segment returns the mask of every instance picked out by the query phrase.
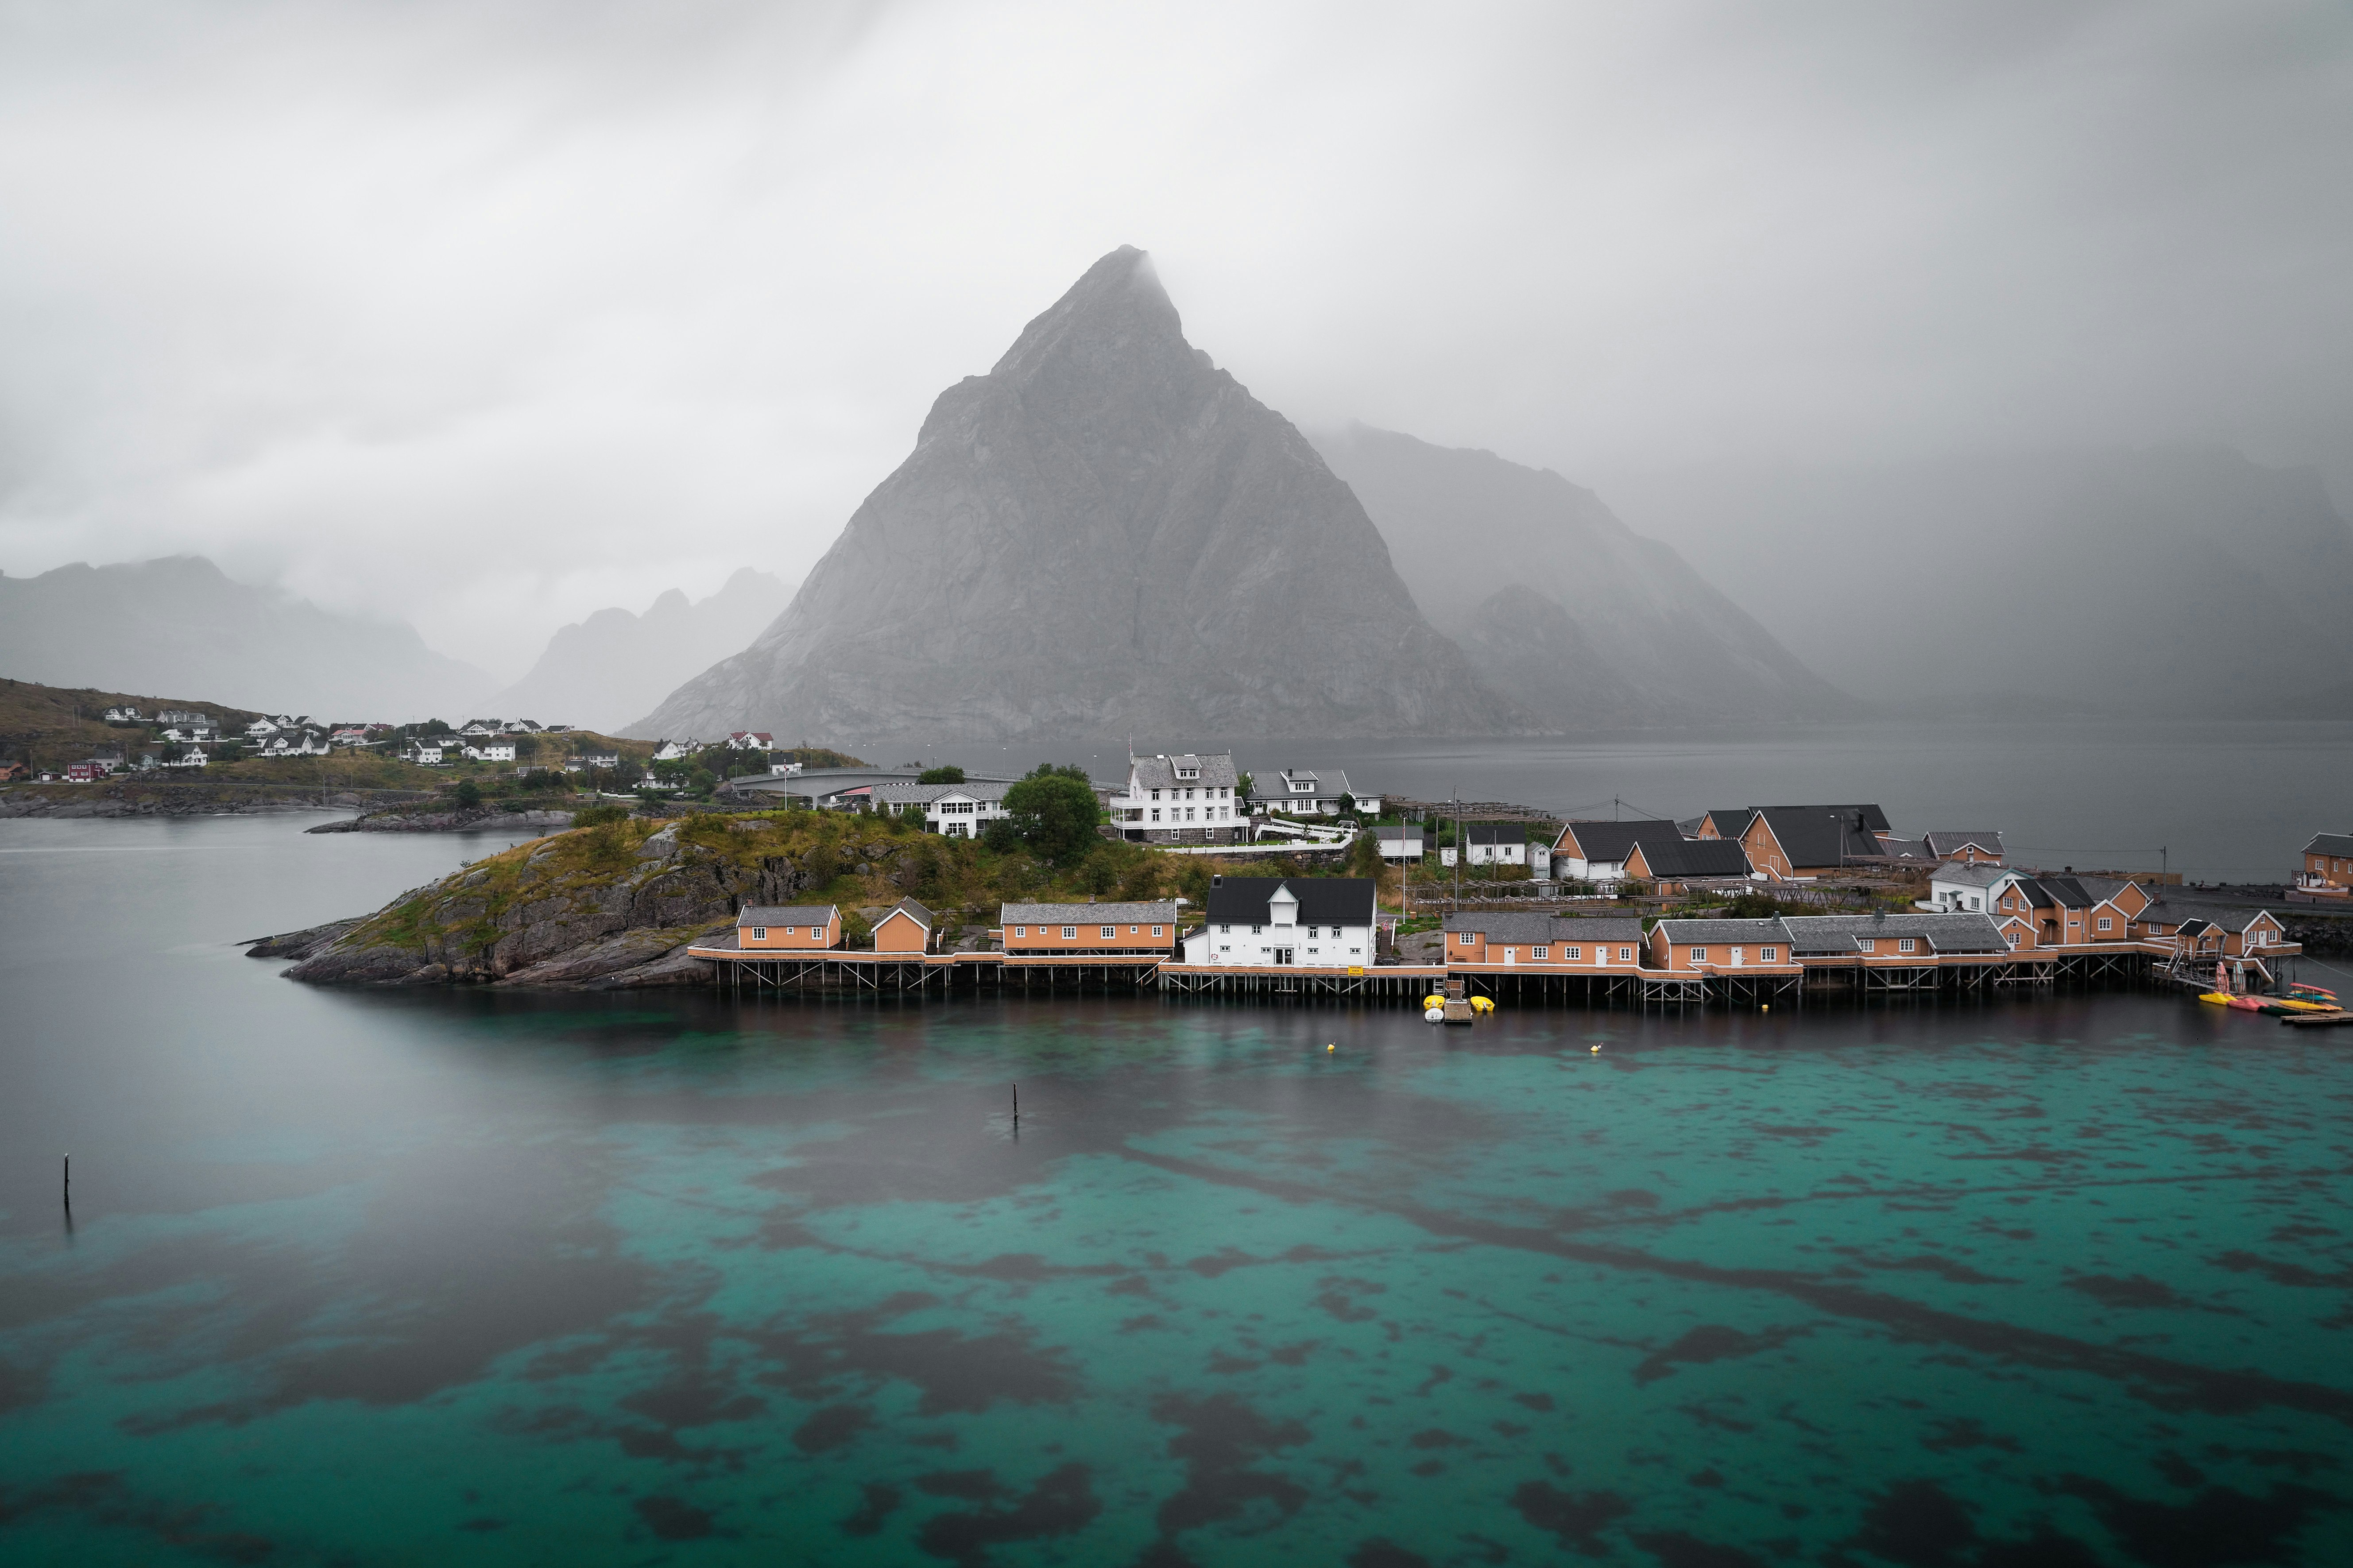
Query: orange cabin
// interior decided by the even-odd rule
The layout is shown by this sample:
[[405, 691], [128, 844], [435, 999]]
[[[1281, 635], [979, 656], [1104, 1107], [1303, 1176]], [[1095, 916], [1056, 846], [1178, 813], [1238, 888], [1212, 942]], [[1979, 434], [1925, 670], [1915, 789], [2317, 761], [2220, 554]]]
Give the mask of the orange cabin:
[[841, 920], [837, 905], [774, 907], [746, 906], [738, 913], [737, 945], [743, 951], [820, 951], [839, 947], [842, 941]]

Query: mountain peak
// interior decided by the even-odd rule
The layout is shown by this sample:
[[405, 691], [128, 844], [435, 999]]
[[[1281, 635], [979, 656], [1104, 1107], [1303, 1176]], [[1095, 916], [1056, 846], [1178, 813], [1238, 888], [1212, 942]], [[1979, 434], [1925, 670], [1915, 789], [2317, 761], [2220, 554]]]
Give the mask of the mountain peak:
[[1029, 322], [991, 372], [992, 378], [1037, 373], [1059, 353], [1103, 348], [1126, 352], [1147, 342], [1186, 353], [1180, 318], [1160, 281], [1148, 252], [1124, 245], [1102, 257], [1050, 307]]

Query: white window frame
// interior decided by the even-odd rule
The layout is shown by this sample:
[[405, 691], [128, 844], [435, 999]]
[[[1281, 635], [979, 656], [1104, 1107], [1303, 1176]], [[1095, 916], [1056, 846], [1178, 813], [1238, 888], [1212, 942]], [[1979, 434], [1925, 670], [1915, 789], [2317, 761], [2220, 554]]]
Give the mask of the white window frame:
[[1898, 953], [1906, 953], [1915, 952], [1916, 948], [1916, 942], [1915, 939], [1909, 938], [1901, 938], [1898, 942]]
[[1703, 963], [1707, 961], [1707, 949], [1704, 946], [1694, 946], [1689, 949], [1689, 961], [1694, 963]]
[[1103, 925], [1099, 928], [1099, 936], [1105, 941], [1116, 938], [1116, 925]]
[[1547, 961], [1549, 957], [1549, 947], [1543, 945], [1531, 947], [1531, 958], [1535, 961]]
[[1161, 938], [1164, 934], [1164, 928], [1160, 925], [1155, 925], [1152, 929], [1152, 935], [1155, 938]]
[[1771, 945], [1758, 948], [1759, 963], [1778, 963], [1778, 948]]
[[1076, 930], [1074, 926], [1067, 925], [1061, 928], [1062, 939], [1066, 941], [1076, 941]]
[[754, 927], [749, 929], [753, 940], [765, 940], [767, 936], [766, 927]]

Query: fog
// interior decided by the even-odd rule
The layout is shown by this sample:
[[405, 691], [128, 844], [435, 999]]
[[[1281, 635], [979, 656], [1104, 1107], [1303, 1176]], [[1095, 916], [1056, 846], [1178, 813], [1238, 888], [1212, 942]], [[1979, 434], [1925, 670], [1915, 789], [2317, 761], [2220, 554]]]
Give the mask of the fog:
[[1973, 450], [2192, 441], [2323, 471], [2343, 507], [2353, 475], [2353, 14], [2326, 5], [1384, 6], [196, 5], [0, 5], [0, 563], [10, 574], [187, 551], [334, 606], [409, 618], [435, 647], [512, 679], [560, 622], [676, 586], [704, 595], [739, 564], [799, 576], [902, 455], [938, 391], [980, 371], [1095, 258], [1122, 242], [1149, 248], [1196, 343], [1301, 423], [1356, 419], [1587, 477], [1722, 462], [1878, 463]]

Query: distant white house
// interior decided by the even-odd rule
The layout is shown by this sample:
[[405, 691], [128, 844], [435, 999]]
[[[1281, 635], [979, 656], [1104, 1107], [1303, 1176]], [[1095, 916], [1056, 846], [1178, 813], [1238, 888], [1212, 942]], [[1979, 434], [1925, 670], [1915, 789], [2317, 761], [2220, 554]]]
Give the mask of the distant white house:
[[1141, 842], [1243, 843], [1250, 837], [1247, 814], [1237, 797], [1239, 777], [1230, 753], [1131, 755], [1126, 784], [1112, 789], [1105, 799], [1111, 826], [1127, 841]]
[[649, 760], [655, 762], [679, 760], [689, 756], [701, 749], [698, 742], [690, 738], [682, 740], [665, 740], [660, 742]]
[[516, 743], [512, 738], [484, 738], [465, 747], [464, 753], [470, 760], [512, 763], [516, 757]]
[[1374, 831], [1383, 860], [1403, 862], [1421, 860], [1425, 852], [1424, 828], [1419, 824], [1378, 825]]
[[776, 750], [772, 733], [761, 731], [736, 731], [730, 734], [727, 744], [733, 749], [749, 751], [770, 752]]
[[142, 721], [142, 715], [135, 706], [119, 706], [107, 709], [103, 715], [104, 721], [111, 723], [139, 722]]
[[1343, 811], [1345, 799], [1357, 811], [1377, 816], [1381, 804], [1380, 795], [1352, 793], [1345, 771], [1334, 770], [1323, 773], [1300, 769], [1279, 770], [1270, 781], [1253, 789], [1258, 802], [1271, 814], [1292, 816], [1336, 816]]
[[503, 732], [511, 734], [534, 734], [543, 732], [543, 726], [535, 721], [526, 719], [510, 719], [502, 721]]
[[176, 725], [201, 725], [209, 727], [215, 725], [216, 721], [210, 715], [195, 710], [174, 709], [164, 709], [159, 710], [155, 720], [157, 723], [168, 726]]
[[218, 730], [209, 723], [186, 722], [165, 729], [160, 737], [167, 742], [185, 745], [197, 745], [216, 743], [219, 740]]
[[269, 736], [258, 748], [259, 754], [269, 757], [322, 755], [328, 753], [332, 748], [327, 739], [315, 731], [281, 731]]
[[615, 770], [620, 766], [620, 756], [617, 751], [586, 752], [568, 759], [564, 765], [566, 772], [575, 773], [592, 770]]
[[1468, 864], [1524, 866], [1528, 862], [1525, 828], [1516, 826], [1472, 825], [1464, 829]]
[[1931, 875], [1929, 903], [1938, 911], [1983, 912], [1996, 909], [2004, 888], [2025, 879], [2025, 874], [1993, 864], [1957, 860], [1941, 862]]
[[791, 776], [803, 772], [804, 763], [797, 762], [771, 760], [769, 766], [770, 776]]
[[922, 813], [927, 830], [948, 837], [977, 837], [990, 823], [1007, 815], [1003, 797], [1011, 785], [1008, 782], [976, 782], [934, 784], [886, 781], [872, 785], [870, 798], [876, 812], [892, 812], [905, 816]]

